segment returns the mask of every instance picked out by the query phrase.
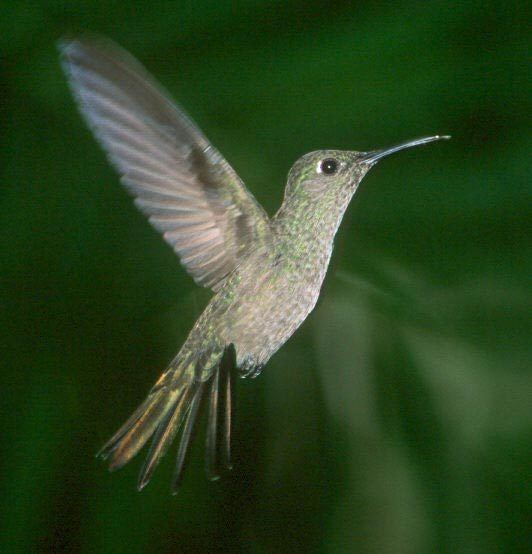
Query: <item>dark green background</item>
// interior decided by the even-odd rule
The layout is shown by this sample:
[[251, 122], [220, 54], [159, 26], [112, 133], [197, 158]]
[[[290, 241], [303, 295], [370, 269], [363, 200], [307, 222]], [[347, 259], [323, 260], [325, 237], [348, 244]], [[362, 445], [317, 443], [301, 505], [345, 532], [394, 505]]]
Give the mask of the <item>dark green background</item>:
[[[526, 169], [531, 150], [526, 49], [527, 14], [513, 2], [193, 2], [8, 2], [0, 12], [1, 92], [0, 228], [1, 254], [1, 551], [165, 552], [502, 553], [527, 552], [527, 526], [530, 522], [531, 476], [530, 271], [531, 190]], [[255, 381], [239, 381], [234, 471], [220, 483], [205, 481], [200, 432], [180, 494], [169, 496], [172, 459], [168, 455], [145, 492], [135, 492], [139, 460], [111, 475], [93, 454], [139, 402], [179, 346], [210, 295], [196, 288], [171, 251], [136, 211], [77, 112], [58, 64], [55, 41], [63, 35], [88, 31], [107, 35], [135, 54], [181, 103], [239, 173], [270, 214], [279, 206], [288, 168], [302, 153], [319, 148], [372, 149], [426, 134], [450, 133], [454, 140], [398, 154], [384, 161], [366, 177], [341, 227], [328, 277], [317, 309]]]

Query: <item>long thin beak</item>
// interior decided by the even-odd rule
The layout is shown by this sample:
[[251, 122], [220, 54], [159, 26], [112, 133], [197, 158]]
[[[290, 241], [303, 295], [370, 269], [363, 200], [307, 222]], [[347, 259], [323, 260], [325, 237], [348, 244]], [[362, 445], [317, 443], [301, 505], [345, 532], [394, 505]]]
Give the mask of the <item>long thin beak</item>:
[[389, 148], [372, 151], [364, 153], [360, 159], [360, 161], [373, 165], [382, 158], [399, 151], [405, 149], [426, 144], [432, 142], [440, 140], [449, 140], [451, 137], [447, 135], [437, 135], [435, 136], [420, 138], [405, 142]]

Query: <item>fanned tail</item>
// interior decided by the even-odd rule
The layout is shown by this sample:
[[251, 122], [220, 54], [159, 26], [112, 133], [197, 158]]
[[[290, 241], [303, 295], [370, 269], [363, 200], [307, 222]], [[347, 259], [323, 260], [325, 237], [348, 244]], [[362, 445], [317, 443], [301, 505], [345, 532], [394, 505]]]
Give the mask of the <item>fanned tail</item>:
[[[215, 352], [204, 353], [192, 363], [182, 364], [178, 362], [170, 366], [152, 389], [146, 399], [104, 446], [98, 454], [101, 458], [109, 460], [109, 470], [115, 470], [129, 462], [140, 450], [153, 435], [153, 440], [138, 480], [138, 489], [142, 490], [150, 480], [157, 465], [182, 427], [171, 491], [177, 492], [185, 465], [188, 448], [202, 400], [205, 396], [209, 402], [209, 412], [206, 437], [206, 466], [207, 476], [211, 479], [217, 479], [222, 469], [231, 469], [230, 454], [232, 403], [232, 369], [235, 364], [235, 352], [232, 344], [217, 356]], [[205, 366], [204, 360], [209, 360], [209, 367], [213, 362], [213, 356], [215, 361], [211, 371], [212, 375], [205, 381], [201, 380]]]

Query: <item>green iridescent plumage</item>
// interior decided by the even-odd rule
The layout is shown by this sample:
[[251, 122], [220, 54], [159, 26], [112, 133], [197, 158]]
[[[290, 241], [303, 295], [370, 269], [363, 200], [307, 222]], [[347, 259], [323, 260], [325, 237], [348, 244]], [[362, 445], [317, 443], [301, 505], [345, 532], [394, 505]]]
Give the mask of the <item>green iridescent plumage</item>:
[[173, 439], [181, 430], [173, 489], [178, 487], [194, 422], [202, 399], [206, 398], [210, 405], [207, 428], [207, 472], [210, 478], [217, 478], [221, 468], [230, 466], [231, 398], [231, 365], [243, 376], [254, 376], [304, 321], [316, 303], [332, 252], [333, 240], [346, 209], [362, 178], [378, 159], [398, 150], [444, 138], [437, 136], [411, 141], [387, 150], [368, 152], [323, 150], [304, 155], [290, 169], [283, 203], [275, 216], [270, 220], [233, 170], [190, 119], [131, 56], [108, 41], [83, 39], [63, 42], [60, 46], [62, 63], [82, 113], [139, 208], [180, 257], [181, 262], [197, 283], [216, 292], [192, 329], [186, 341], [139, 408], [106, 444], [100, 454], [109, 460], [111, 470], [125, 465], [152, 437], [152, 444], [139, 478], [139, 489], [144, 487]]

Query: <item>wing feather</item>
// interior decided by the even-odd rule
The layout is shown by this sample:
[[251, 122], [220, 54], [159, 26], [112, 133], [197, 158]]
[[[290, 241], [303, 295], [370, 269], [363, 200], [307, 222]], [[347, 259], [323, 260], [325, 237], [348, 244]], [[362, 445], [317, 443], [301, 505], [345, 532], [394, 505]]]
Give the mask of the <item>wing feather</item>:
[[175, 105], [138, 62], [117, 46], [102, 40], [80, 39], [61, 43], [60, 48], [64, 68], [81, 111], [121, 178], [123, 185], [135, 198], [134, 202], [180, 257], [182, 263], [197, 283], [217, 290], [245, 253], [270, 240], [270, 224], [267, 216], [231, 167], [182, 110]]

